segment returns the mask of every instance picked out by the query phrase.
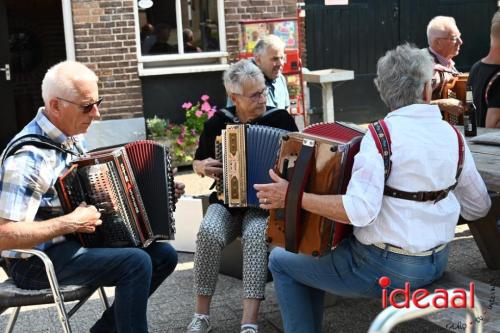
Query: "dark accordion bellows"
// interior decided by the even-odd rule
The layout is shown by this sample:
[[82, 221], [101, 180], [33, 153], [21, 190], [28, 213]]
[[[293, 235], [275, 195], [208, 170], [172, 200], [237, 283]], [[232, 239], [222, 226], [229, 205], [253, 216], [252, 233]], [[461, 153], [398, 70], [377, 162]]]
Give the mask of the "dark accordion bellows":
[[72, 166], [63, 176], [59, 177], [56, 186], [63, 210], [67, 213], [72, 212], [82, 201], [96, 206], [101, 212], [102, 225], [97, 228], [95, 233], [81, 233], [77, 235], [83, 246], [90, 247], [115, 247], [134, 246], [145, 247], [157, 239], [174, 239], [175, 225], [173, 214], [175, 207], [175, 189], [169, 152], [164, 146], [152, 141], [137, 141], [119, 148], [96, 151], [73, 162]]

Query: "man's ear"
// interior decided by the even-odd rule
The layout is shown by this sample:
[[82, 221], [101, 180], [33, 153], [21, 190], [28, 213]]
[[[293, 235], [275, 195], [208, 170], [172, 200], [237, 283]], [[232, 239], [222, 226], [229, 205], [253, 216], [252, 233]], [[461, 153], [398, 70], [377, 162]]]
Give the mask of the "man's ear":
[[261, 56], [260, 54], [256, 54], [255, 56], [254, 54], [254, 59], [256, 64], [259, 66], [261, 63]]
[[230, 100], [232, 101], [233, 105], [237, 105], [236, 104], [237, 97], [236, 94], [232, 93], [230, 93], [229, 96]]
[[49, 110], [53, 115], [57, 117], [60, 115], [61, 101], [60, 101], [56, 98], [51, 98], [53, 99], [49, 100]]

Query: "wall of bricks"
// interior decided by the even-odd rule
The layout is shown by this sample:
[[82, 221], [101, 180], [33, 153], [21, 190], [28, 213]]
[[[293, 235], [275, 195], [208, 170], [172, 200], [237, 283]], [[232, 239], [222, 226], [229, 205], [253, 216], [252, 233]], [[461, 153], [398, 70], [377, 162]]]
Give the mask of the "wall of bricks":
[[239, 38], [240, 20], [263, 19], [294, 17], [296, 16], [296, 0], [224, 0], [227, 46], [230, 57], [229, 62], [235, 61], [239, 46]]
[[93, 0], [72, 0], [72, 7], [74, 28], [76, 60], [84, 63], [96, 72], [99, 78], [99, 95], [105, 98], [101, 109], [100, 107], [102, 119], [130, 118], [143, 116], [143, 102], [141, 88], [141, 82], [138, 75], [134, 21], [134, 8], [132, 0], [97, 1]]

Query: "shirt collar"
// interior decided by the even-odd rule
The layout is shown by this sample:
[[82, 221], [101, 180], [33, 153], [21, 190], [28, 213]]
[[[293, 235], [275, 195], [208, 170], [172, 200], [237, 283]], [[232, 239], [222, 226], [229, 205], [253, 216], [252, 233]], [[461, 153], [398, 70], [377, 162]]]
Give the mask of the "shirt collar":
[[448, 68], [454, 68], [455, 63], [452, 59], [448, 59], [444, 57], [430, 47], [429, 46], [429, 51], [433, 54], [439, 63], [440, 64]]
[[395, 117], [403, 117], [424, 118], [430, 118], [443, 119], [439, 108], [437, 105], [425, 104], [413, 104], [398, 109], [391, 112], [387, 114], [386, 118]]
[[35, 118], [35, 121], [45, 134], [49, 138], [55, 142], [61, 144], [68, 149], [72, 149], [76, 145], [81, 145], [82, 135], [67, 136], [50, 121], [45, 114], [45, 107], [40, 107]]

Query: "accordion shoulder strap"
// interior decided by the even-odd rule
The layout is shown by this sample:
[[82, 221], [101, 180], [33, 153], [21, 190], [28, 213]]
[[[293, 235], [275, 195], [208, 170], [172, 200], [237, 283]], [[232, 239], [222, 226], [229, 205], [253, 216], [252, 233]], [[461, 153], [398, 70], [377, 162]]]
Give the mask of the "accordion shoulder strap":
[[286, 194], [285, 203], [285, 247], [287, 251], [298, 253], [301, 231], [302, 218], [301, 209], [302, 206], [301, 201], [306, 184], [312, 169], [312, 165], [315, 148], [313, 140], [304, 139], [300, 152], [297, 158], [292, 178]]
[[392, 163], [390, 158], [392, 154], [391, 145], [391, 139], [389, 131], [385, 122], [383, 119], [368, 125], [368, 127], [377, 147], [377, 148], [383, 159], [384, 163], [384, 171], [385, 181], [387, 181], [391, 171]]
[[491, 77], [486, 86], [484, 94], [484, 99], [487, 106], [488, 104], [488, 94], [491, 88], [491, 87], [496, 80], [500, 77], [500, 72], [497, 72]]
[[54, 149], [64, 153], [75, 155], [75, 153], [65, 148], [60, 144], [52, 140], [45, 136], [36, 134], [27, 134], [17, 139], [9, 144], [5, 150], [1, 158], [0, 164], [2, 164], [8, 157], [13, 155], [19, 150], [23, 147], [27, 145], [31, 145], [43, 149]]

